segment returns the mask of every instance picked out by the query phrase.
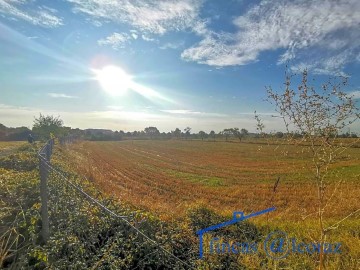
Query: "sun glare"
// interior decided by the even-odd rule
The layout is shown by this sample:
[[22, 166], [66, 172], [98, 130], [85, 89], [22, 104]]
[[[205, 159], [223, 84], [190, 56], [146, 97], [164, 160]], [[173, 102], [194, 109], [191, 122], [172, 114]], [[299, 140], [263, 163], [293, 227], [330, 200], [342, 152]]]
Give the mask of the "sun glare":
[[131, 86], [133, 84], [132, 79], [130, 75], [126, 74], [126, 72], [119, 67], [115, 66], [106, 66], [99, 70], [95, 70], [96, 78], [103, 90], [112, 95], [123, 95]]

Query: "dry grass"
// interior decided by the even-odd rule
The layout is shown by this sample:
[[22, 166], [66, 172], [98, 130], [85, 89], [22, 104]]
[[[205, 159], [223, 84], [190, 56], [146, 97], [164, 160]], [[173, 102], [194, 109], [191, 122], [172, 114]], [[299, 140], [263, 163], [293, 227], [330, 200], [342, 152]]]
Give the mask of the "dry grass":
[[18, 147], [26, 143], [23, 141], [0, 141], [0, 151], [10, 150]]

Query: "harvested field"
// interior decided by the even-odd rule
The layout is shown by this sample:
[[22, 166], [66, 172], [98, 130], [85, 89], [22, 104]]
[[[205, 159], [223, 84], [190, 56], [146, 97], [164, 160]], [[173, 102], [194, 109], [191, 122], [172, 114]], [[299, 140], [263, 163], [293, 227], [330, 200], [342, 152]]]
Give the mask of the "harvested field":
[[[298, 148], [294, 146], [286, 146], [286, 154], [282, 151], [284, 146], [268, 145], [252, 143], [168, 140], [164, 141], [83, 142], [75, 144], [62, 152], [65, 158], [70, 159], [78, 171], [93, 181], [100, 190], [122, 201], [155, 213], [165, 219], [183, 216], [189, 207], [202, 204], [223, 214], [230, 214], [236, 210], [250, 212], [276, 206], [276, 219], [288, 218], [295, 221], [309, 215], [315, 217], [317, 198], [316, 186], [306, 165], [306, 160], [299, 158]], [[341, 185], [337, 186], [337, 190], [328, 206], [327, 218], [337, 219], [359, 208], [358, 194], [360, 194], [360, 148], [351, 148], [348, 152], [353, 159], [349, 159], [345, 154], [342, 161], [332, 168], [327, 190], [334, 190], [339, 179], [345, 180]], [[274, 193], [274, 185], [279, 176], [279, 183]]]

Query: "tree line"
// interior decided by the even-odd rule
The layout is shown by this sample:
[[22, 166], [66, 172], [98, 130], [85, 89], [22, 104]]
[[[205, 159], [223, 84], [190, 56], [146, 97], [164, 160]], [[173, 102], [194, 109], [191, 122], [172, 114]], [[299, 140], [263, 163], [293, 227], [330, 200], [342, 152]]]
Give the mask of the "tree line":
[[[223, 140], [227, 141], [232, 140], [237, 140], [240, 142], [246, 138], [256, 138], [260, 137], [260, 133], [250, 133], [246, 128], [227, 128], [217, 132], [213, 130], [206, 132], [202, 130], [198, 132], [191, 132], [192, 128], [188, 127], [183, 129], [177, 128], [169, 132], [160, 132], [158, 128], [153, 126], [146, 127], [144, 130], [136, 131], [126, 131], [120, 130], [116, 131], [105, 129], [81, 129], [64, 126], [63, 121], [58, 117], [41, 115], [34, 120], [32, 129], [25, 127], [10, 128], [0, 123], [0, 141], [22, 141], [27, 140], [28, 135], [32, 134], [36, 140], [45, 140], [50, 138], [51, 136], [62, 137], [70, 135], [86, 140], [97, 141], [115, 141], [133, 139], [139, 139], [162, 140], [166, 139], [191, 140]], [[261, 137], [267, 137], [284, 138], [287, 134], [279, 131], [271, 133], [262, 133]], [[358, 138], [357, 134], [349, 131], [336, 136], [342, 138]], [[295, 138], [300, 138], [304, 135], [300, 133], [295, 133], [291, 135]]]

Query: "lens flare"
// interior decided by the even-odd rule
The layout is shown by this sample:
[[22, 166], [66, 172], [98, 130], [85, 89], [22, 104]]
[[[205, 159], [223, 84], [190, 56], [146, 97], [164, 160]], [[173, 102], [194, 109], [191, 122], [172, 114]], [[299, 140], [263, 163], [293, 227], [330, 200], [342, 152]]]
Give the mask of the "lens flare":
[[122, 95], [126, 93], [128, 89], [130, 89], [133, 84], [132, 77], [119, 67], [115, 66], [106, 66], [99, 70], [94, 70], [96, 75], [96, 79], [104, 91], [111, 95], [117, 96], [118, 95]]

